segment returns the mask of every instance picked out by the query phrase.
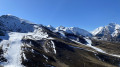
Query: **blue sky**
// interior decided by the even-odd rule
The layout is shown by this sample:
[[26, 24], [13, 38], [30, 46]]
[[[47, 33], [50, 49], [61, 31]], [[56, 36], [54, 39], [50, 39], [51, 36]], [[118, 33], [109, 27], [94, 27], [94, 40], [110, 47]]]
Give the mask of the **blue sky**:
[[120, 24], [120, 0], [0, 0], [0, 15], [9, 14], [11, 14], [19, 17], [22, 18], [26, 19], [35, 23], [46, 25], [51, 25], [55, 27], [62, 25], [62, 26], [71, 27], [76, 26], [74, 27], [79, 27], [86, 30], [91, 31], [100, 26], [103, 26], [108, 24], [112, 22], [114, 22]]

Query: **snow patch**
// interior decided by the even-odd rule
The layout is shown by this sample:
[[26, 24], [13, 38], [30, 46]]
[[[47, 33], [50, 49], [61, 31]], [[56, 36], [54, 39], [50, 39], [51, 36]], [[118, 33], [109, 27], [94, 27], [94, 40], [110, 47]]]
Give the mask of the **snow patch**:
[[92, 48], [101, 53], [107, 54], [111, 56], [118, 57], [120, 57], [120, 55], [112, 54], [106, 52], [101, 49], [91, 45], [92, 43], [90, 39], [86, 38], [84, 39], [89, 43], [86, 45]]
[[46, 60], [48, 63], [47, 59], [48, 61], [48, 57], [44, 55], [43, 56]]
[[40, 40], [44, 38], [48, 38], [48, 34], [45, 32], [43, 32], [42, 28], [37, 28], [39, 29], [35, 29], [34, 32], [30, 32], [27, 34], [28, 35], [24, 37], [30, 39], [35, 40]]
[[[43, 45], [44, 51], [47, 53], [51, 52], [52, 53], [56, 54], [56, 51], [54, 42], [52, 40], [50, 41], [46, 44]], [[50, 50], [51, 48], [52, 50], [53, 51]]]
[[[84, 45], [85, 45], [92, 48], [101, 53], [107, 54], [111, 56], [118, 57], [120, 57], [120, 55], [112, 54], [108, 53], [101, 49], [91, 45], [92, 43], [92, 42], [89, 38], [85, 37], [87, 38], [83, 38], [87, 41], [87, 44], [83, 44], [77, 41], [71, 39], [71, 41]], [[88, 51], [94, 52], [95, 51], [87, 50]]]
[[24, 59], [24, 60], [28, 60], [27, 59], [24, 53], [22, 54], [24, 55], [22, 55]]
[[10, 40], [3, 40], [0, 44], [4, 46], [3, 47], [2, 49], [5, 51], [4, 56], [7, 60], [7, 61], [4, 66], [5, 67], [23, 67], [21, 64], [21, 59], [22, 61], [21, 57], [21, 53], [22, 53], [21, 47], [22, 43], [21, 40], [25, 34], [24, 33], [20, 33], [12, 32], [8, 34], [10, 38], [8, 39]]
[[90, 39], [86, 38], [84, 39], [88, 42], [87, 45], [88, 46], [96, 50], [97, 51], [102, 53], [106, 53], [106, 52], [99, 48], [95, 47], [91, 45], [92, 43]]
[[59, 32], [62, 37], [66, 37], [64, 32], [63, 31], [59, 31]]
[[54, 38], [50, 37], [49, 37], [46, 39], [54, 40]]
[[51, 41], [54, 52], [56, 55], [56, 52], [55, 45], [53, 41]]

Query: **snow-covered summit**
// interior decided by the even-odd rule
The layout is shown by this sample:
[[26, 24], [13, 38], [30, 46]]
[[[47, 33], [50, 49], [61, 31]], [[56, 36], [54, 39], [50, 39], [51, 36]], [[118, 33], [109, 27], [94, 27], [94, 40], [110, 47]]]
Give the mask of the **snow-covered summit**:
[[94, 36], [95, 35], [103, 30], [104, 27], [100, 27], [91, 32]]
[[46, 27], [48, 28], [52, 31], [56, 30], [55, 29], [53, 26], [49, 25]]
[[3, 15], [1, 16], [0, 17], [0, 28], [7, 31], [18, 32], [26, 32], [33, 31], [33, 27], [32, 23], [31, 23], [28, 21], [17, 17], [12, 15]]
[[112, 36], [112, 37], [117, 36], [120, 32], [120, 25], [115, 23], [111, 23], [107, 25], [108, 26], [100, 27], [98, 28], [93, 31], [92, 30], [92, 34], [96, 36], [96, 35], [100, 34], [103, 35], [107, 35], [108, 34]]
[[77, 27], [66, 27], [60, 26], [55, 29], [58, 31], [62, 31], [73, 34], [78, 35], [88, 36], [91, 37], [93, 35], [87, 31], [83, 29], [81, 29]]

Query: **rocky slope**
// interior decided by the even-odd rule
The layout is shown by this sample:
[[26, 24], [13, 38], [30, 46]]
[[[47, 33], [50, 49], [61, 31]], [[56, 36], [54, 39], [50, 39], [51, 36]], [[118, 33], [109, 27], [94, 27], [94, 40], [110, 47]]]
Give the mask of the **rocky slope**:
[[[37, 24], [30, 23], [30, 22], [11, 15], [4, 15], [0, 17], [0, 67], [118, 67], [120, 62], [120, 59], [119, 50], [115, 49], [118, 47], [114, 46], [114, 50], [112, 45], [116, 45], [120, 43], [115, 43], [99, 41], [92, 39], [91, 38], [91, 34], [85, 30], [74, 27], [72, 28], [62, 28], [60, 27], [56, 29], [49, 25], [50, 26], [45, 26]], [[110, 47], [106, 48], [109, 44], [111, 45]], [[112, 51], [109, 50], [112, 49], [113, 49]]]

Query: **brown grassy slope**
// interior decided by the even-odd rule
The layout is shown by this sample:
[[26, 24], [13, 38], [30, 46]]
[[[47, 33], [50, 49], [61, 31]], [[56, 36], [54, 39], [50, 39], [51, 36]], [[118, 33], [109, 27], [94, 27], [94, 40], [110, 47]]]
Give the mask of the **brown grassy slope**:
[[[38, 42], [40, 41], [35, 41], [39, 46], [34, 46], [27, 48], [29, 47], [23, 47], [27, 49], [26, 51], [25, 49], [25, 53], [28, 60], [29, 58], [29, 62], [27, 59], [27, 61], [23, 61], [23, 64], [27, 66], [28, 67], [32, 67], [30, 66], [34, 67], [37, 66], [44, 67], [48, 67], [43, 64], [45, 64], [54, 66], [59, 67], [117, 67], [113, 65], [102, 61], [98, 59], [94, 53], [92, 52], [87, 51], [83, 49], [77, 48], [75, 48], [71, 47], [71, 44], [69, 43], [64, 42], [60, 40], [53, 40], [55, 44], [56, 48], [57, 54], [49, 53], [44, 52], [44, 50], [39, 48], [40, 47], [41, 47], [41, 43]], [[43, 55], [43, 54], [47, 56], [49, 58], [48, 61], [48, 63], [45, 59], [42, 55]], [[30, 52], [32, 48], [33, 50], [34, 48], [35, 53]], [[47, 40], [43, 43], [45, 43], [44, 45], [47, 43], [45, 42], [49, 42], [49, 40]], [[75, 45], [74, 42], [72, 45]], [[32, 43], [34, 42], [32, 41], [31, 41]]]
[[[39, 48], [40, 47], [42, 46], [40, 45], [46, 45], [47, 42], [49, 42], [49, 40], [45, 40], [45, 42], [41, 43], [39, 42], [41, 41], [34, 41], [34, 42], [33, 46], [28, 48], [29, 47], [24, 47], [29, 50], [25, 50], [25, 52], [27, 59], [30, 59], [26, 61], [27, 60], [23, 60], [23, 64], [27, 66], [28, 67], [50, 67], [45, 65], [49, 65], [59, 67], [116, 67], [114, 63], [113, 65], [112, 63], [101, 60], [100, 59], [102, 58], [101, 55], [109, 57], [110, 56], [106, 56], [108, 55], [98, 53], [96, 57], [95, 53], [89, 51], [83, 50], [85, 49], [94, 50], [89, 47], [83, 46], [85, 45], [78, 44], [69, 40], [70, 39], [61, 38], [58, 34], [52, 33], [52, 31], [45, 29], [44, 30], [45, 32], [46, 30], [50, 37], [56, 38], [52, 41], [54, 41], [56, 48], [55, 48], [57, 52], [57, 54], [49, 53], [44, 52], [44, 50]], [[48, 58], [47, 62], [46, 59], [42, 56], [43, 54], [47, 56]], [[32, 50], [33, 48], [35, 52], [34, 53], [29, 51]], [[72, 46], [76, 47], [78, 48], [69, 47]], [[106, 58], [110, 60], [109, 61], [113, 59]], [[112, 58], [111, 56], [110, 58]]]
[[120, 55], [120, 43], [116, 43], [105, 41], [96, 40], [92, 40], [92, 44], [93, 43], [92, 45], [97, 45], [95, 46], [98, 47], [102, 49], [108, 53], [116, 54]]

